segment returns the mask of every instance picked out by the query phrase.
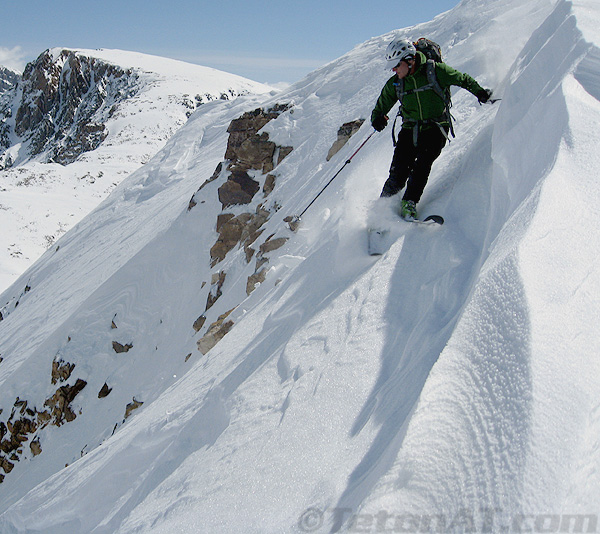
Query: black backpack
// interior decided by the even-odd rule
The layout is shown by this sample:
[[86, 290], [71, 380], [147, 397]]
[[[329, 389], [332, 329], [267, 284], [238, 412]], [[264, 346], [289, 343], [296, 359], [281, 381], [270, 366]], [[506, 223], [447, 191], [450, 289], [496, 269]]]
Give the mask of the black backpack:
[[439, 63], [443, 62], [442, 58], [441, 47], [436, 43], [426, 38], [419, 38], [414, 44], [415, 48], [426, 56], [427, 59], [431, 59], [435, 62]]
[[[452, 117], [450, 111], [452, 105], [450, 88], [442, 88], [437, 79], [435, 71], [435, 63], [442, 63], [442, 55], [440, 45], [429, 39], [423, 37], [414, 42], [416, 50], [422, 52], [427, 59], [426, 68], [427, 78], [429, 83], [427, 85], [415, 90], [404, 91], [404, 80], [400, 80], [396, 84], [396, 92], [401, 106], [403, 96], [411, 93], [429, 90], [433, 90], [445, 103], [444, 120], [448, 120], [451, 136], [455, 137], [452, 121]], [[391, 133], [393, 137], [395, 142], [394, 132]]]

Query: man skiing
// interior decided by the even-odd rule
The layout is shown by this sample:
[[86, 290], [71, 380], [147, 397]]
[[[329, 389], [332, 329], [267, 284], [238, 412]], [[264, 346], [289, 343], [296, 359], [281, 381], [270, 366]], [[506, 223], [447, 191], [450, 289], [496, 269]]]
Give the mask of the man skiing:
[[[406, 219], [418, 219], [416, 205], [420, 199], [427, 182], [433, 163], [445, 146], [451, 126], [451, 118], [449, 112], [449, 87], [455, 85], [466, 89], [478, 98], [479, 103], [489, 102], [491, 91], [480, 86], [475, 79], [441, 62], [429, 63], [425, 55], [409, 40], [397, 38], [388, 45], [386, 52], [387, 67], [395, 73], [384, 86], [371, 115], [371, 123], [375, 130], [381, 131], [387, 126], [388, 120], [387, 114], [397, 101], [401, 102], [400, 113], [402, 120], [402, 127], [397, 140], [388, 178], [381, 193], [381, 197], [391, 197], [407, 186], [399, 207], [399, 214]], [[443, 91], [447, 94], [446, 100]]]

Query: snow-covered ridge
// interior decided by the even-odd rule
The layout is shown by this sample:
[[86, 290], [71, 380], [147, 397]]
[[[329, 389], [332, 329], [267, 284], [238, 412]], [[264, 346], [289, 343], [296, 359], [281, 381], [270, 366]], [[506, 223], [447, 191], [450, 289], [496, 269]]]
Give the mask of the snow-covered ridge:
[[213, 69], [169, 59], [118, 50], [75, 50], [55, 48], [43, 53], [26, 68], [18, 84], [0, 99], [0, 177], [2, 182], [0, 222], [5, 230], [0, 240], [0, 283], [4, 288], [12, 281], [63, 233], [94, 207], [126, 176], [149, 161], [197, 107], [211, 101], [232, 99], [241, 95], [267, 93], [273, 89], [262, 84]]
[[6, 91], [14, 87], [20, 77], [19, 73], [0, 65], [0, 95]]
[[[278, 95], [203, 105], [146, 166], [135, 173], [0, 297], [6, 316], [0, 324], [0, 421], [30, 418], [27, 409], [41, 412], [60, 386], [77, 393], [69, 403], [76, 418], [27, 435], [20, 458], [0, 486], [0, 528], [12, 532], [174, 532], [489, 531], [595, 531], [598, 521], [600, 405], [597, 332], [599, 276], [597, 123], [599, 118], [596, 29], [578, 27], [582, 8], [597, 16], [598, 8], [584, 2], [471, 0], [426, 25], [404, 30], [411, 38], [426, 35], [442, 44], [450, 64], [493, 86], [501, 103], [482, 107], [465, 91], [454, 94], [457, 135], [436, 163], [420, 210], [444, 214], [446, 225], [437, 229], [396, 226], [397, 242], [377, 261], [365, 255], [365, 229], [373, 214], [369, 211], [385, 179], [392, 148], [389, 135], [375, 135], [306, 215], [298, 233], [289, 232], [283, 219], [301, 211], [369, 133], [368, 121], [328, 163], [327, 154], [342, 124], [367, 117], [386, 76], [381, 55], [392, 34], [372, 39]], [[211, 251], [229, 220], [248, 220], [267, 211], [255, 241], [230, 248], [214, 262]], [[233, 167], [225, 157], [236, 122], [269, 113], [273, 115], [263, 128], [241, 142]], [[224, 205], [220, 191], [242, 171], [250, 199], [246, 204]], [[219, 319], [233, 322], [225, 336], [204, 355], [197, 343]], [[249, 146], [272, 149], [292, 147], [285, 158], [259, 168]], [[265, 279], [248, 294], [248, 281], [267, 257]], [[279, 249], [261, 246], [283, 238]], [[566, 205], [577, 209], [557, 218]]]

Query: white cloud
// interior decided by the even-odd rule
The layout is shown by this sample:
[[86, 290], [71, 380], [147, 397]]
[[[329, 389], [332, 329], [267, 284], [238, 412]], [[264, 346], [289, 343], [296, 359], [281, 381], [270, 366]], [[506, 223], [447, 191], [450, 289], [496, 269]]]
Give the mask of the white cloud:
[[0, 47], [0, 65], [1, 65], [15, 71], [22, 72], [24, 68], [26, 63], [25, 58], [25, 53], [20, 46], [16, 46], [11, 48]]

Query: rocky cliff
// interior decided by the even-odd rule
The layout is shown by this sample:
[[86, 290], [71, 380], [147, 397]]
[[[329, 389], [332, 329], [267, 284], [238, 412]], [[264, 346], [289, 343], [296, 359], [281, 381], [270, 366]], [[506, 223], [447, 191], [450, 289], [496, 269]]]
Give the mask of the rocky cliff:
[[[65, 165], [73, 162], [83, 153], [97, 149], [109, 134], [107, 123], [119, 113], [122, 104], [136, 96], [144, 89], [140, 69], [123, 67], [90, 54], [64, 49], [51, 49], [44, 52], [33, 62], [29, 63], [20, 79], [6, 76], [4, 105], [0, 109], [0, 114], [4, 135], [0, 142], [0, 166], [6, 168], [23, 161], [29, 157], [41, 155], [38, 161], [59, 163]], [[246, 92], [232, 87], [224, 87], [218, 92], [199, 91], [192, 99], [189, 94], [173, 95], [187, 115], [204, 102], [216, 99], [230, 99]], [[25, 153], [21, 151], [18, 158], [8, 149], [17, 142], [27, 146]]]
[[198, 107], [215, 102], [231, 101], [239, 96], [272, 91], [270, 87], [237, 76], [201, 66], [153, 56], [116, 50], [72, 50], [56, 48], [47, 50], [27, 66], [22, 76], [7, 70], [0, 95], [0, 225], [5, 229], [0, 238], [0, 290], [5, 287], [60, 236], [100, 202], [129, 174], [148, 162]]
[[17, 83], [20, 77], [18, 73], [0, 65], [0, 95], [13, 88]]

